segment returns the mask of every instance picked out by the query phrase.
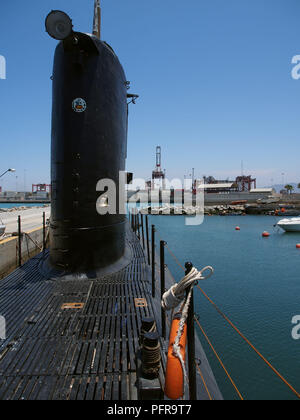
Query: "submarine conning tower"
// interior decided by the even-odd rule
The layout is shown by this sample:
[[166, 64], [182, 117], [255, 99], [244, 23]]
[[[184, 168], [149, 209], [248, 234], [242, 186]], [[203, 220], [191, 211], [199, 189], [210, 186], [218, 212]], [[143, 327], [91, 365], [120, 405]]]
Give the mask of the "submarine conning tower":
[[128, 116], [127, 93], [128, 84], [122, 67], [112, 48], [96, 36], [73, 31], [72, 20], [61, 11], [52, 11], [46, 19], [47, 32], [54, 38], [61, 40], [56, 49], [54, 61], [53, 82], [51, 166], [52, 191], [50, 233], [50, 266], [72, 273], [81, 273], [96, 270], [115, 263], [125, 254], [125, 228], [126, 216], [122, 214], [99, 214], [96, 207], [97, 199], [107, 191], [97, 191], [96, 186], [100, 180], [107, 179], [114, 181], [116, 188], [116, 203], [119, 210], [119, 172], [125, 170], [125, 164], [127, 144], [127, 126]]

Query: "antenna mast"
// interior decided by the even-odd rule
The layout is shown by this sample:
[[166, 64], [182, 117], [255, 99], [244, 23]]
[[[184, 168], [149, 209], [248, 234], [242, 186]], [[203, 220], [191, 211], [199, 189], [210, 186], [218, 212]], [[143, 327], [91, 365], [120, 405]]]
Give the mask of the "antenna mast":
[[93, 31], [93, 35], [100, 39], [101, 39], [101, 11], [100, 0], [95, 0], [94, 8], [94, 12]]

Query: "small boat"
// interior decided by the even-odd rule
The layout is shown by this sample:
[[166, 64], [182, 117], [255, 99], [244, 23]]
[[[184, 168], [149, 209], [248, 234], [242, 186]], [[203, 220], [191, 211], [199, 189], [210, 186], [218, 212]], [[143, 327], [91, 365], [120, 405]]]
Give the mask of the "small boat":
[[0, 239], [2, 239], [4, 237], [5, 233], [6, 227], [0, 218]]
[[238, 201], [233, 201], [232, 200], [231, 205], [244, 205], [248, 203], [248, 200], [240, 200]]
[[277, 224], [277, 226], [278, 226], [287, 232], [300, 232], [300, 217], [296, 217], [298, 218], [284, 219], [280, 220]]

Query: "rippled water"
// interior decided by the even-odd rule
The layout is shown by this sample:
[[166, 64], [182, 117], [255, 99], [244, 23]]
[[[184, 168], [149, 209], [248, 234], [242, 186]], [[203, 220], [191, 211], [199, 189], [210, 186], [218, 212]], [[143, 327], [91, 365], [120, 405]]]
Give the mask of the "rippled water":
[[[190, 227], [185, 225], [185, 218], [181, 216], [151, 216], [150, 222], [156, 225], [159, 236], [168, 242], [168, 246], [178, 257], [181, 263], [192, 261], [197, 268], [211, 264], [215, 269], [215, 274], [210, 280], [200, 283], [203, 289], [288, 381], [300, 392], [300, 341], [293, 340], [291, 333], [293, 327], [292, 318], [296, 315], [300, 315], [300, 250], [295, 247], [300, 241], [300, 234], [286, 234], [272, 227], [277, 222], [273, 216], [246, 216], [206, 217], [203, 225]], [[195, 299], [196, 312], [200, 315], [200, 321], [239, 388], [245, 399], [294, 399], [291, 392], [226, 323], [197, 289]], [[236, 394], [216, 359], [205, 343], [204, 337], [199, 331], [199, 335], [206, 350], [221, 391], [226, 399], [236, 398]], [[173, 259], [167, 254], [167, 263], [177, 281], [181, 278], [182, 272]], [[261, 233], [266, 230], [272, 234], [269, 238], [262, 238]], [[236, 231], [235, 226], [240, 226], [241, 231]]]

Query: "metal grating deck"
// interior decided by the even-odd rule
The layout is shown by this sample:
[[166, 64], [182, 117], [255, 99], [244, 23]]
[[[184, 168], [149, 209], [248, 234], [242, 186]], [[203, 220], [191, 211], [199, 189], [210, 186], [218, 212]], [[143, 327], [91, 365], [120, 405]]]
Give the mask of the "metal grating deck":
[[53, 281], [43, 278], [39, 270], [42, 255], [32, 260], [4, 280], [0, 285], [0, 314], [7, 319], [7, 340], [0, 343], [0, 400], [20, 399], [33, 400], [41, 399], [74, 400], [110, 399], [117, 400], [137, 399], [136, 383], [136, 363], [135, 358], [139, 345], [139, 334], [142, 316], [153, 316], [151, 297], [149, 293], [144, 255], [139, 243], [132, 234], [128, 231], [128, 241], [133, 251], [133, 258], [130, 265], [115, 274], [93, 280]]

